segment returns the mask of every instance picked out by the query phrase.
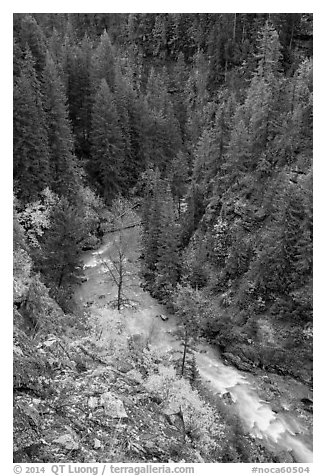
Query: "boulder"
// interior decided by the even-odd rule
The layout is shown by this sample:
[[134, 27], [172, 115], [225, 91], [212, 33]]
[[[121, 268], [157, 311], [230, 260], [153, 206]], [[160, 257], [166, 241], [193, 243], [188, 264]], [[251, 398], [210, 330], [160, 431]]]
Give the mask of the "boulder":
[[132, 370], [133, 370], [133, 366], [129, 362], [125, 362], [121, 361], [117, 364], [117, 369], [118, 371], [126, 374]]
[[223, 401], [229, 405], [231, 405], [235, 403], [235, 401], [234, 401], [232, 396], [230, 392], [225, 392], [222, 396]]
[[101, 441], [96, 438], [94, 438], [93, 445], [94, 449], [100, 449], [102, 446]]
[[53, 443], [57, 443], [61, 445], [63, 447], [68, 450], [76, 450], [79, 448], [79, 444], [77, 440], [69, 433], [67, 433], [53, 440]]
[[116, 418], [128, 418], [123, 402], [110, 392], [106, 392], [101, 395], [99, 403], [104, 408], [105, 412], [109, 417]]
[[283, 407], [282, 406], [279, 402], [271, 402], [270, 405], [271, 408], [274, 413], [279, 413], [283, 411]]
[[309, 398], [302, 398], [301, 401], [303, 403], [305, 410], [311, 413], [313, 412], [313, 401]]
[[250, 371], [252, 370], [252, 366], [248, 364], [245, 362], [243, 362], [239, 356], [229, 353], [224, 353], [223, 356], [227, 361], [239, 369], [239, 370]]

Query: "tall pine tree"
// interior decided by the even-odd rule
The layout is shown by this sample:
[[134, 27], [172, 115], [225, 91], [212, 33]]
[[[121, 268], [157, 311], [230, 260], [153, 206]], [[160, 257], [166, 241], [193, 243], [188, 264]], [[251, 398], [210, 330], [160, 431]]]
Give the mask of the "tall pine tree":
[[105, 79], [102, 79], [95, 98], [95, 102], [92, 114], [91, 143], [91, 157], [88, 163], [89, 172], [94, 179], [104, 199], [109, 203], [115, 194], [121, 191], [124, 181], [121, 172], [123, 166], [124, 146], [121, 129], [119, 123], [117, 108], [114, 97]]
[[27, 50], [22, 66], [21, 73], [14, 86], [14, 118], [13, 129], [14, 145], [13, 149], [14, 161], [14, 179], [18, 187], [17, 196], [25, 202], [36, 200], [39, 194], [44, 188], [50, 184], [49, 152], [47, 137], [46, 117], [44, 111], [42, 101], [41, 87], [34, 68], [34, 62], [31, 53]]
[[48, 129], [48, 141], [50, 153], [51, 187], [59, 196], [68, 196], [72, 202], [76, 193], [78, 178], [74, 154], [74, 147], [73, 138], [68, 117], [67, 103], [63, 85], [59, 77], [55, 63], [48, 53], [43, 74], [44, 104]]
[[156, 287], [158, 296], [167, 301], [171, 296], [176, 286], [180, 276], [180, 267], [179, 244], [180, 229], [177, 220], [176, 207], [174, 203], [171, 191], [169, 184], [163, 183], [165, 189], [161, 198], [161, 210], [160, 219], [161, 232], [159, 236], [158, 243], [156, 270]]
[[111, 90], [112, 92], [115, 85], [115, 51], [108, 33], [106, 29], [101, 36], [99, 44], [96, 49], [93, 55], [92, 62], [92, 76], [94, 83], [94, 89], [97, 89], [102, 80], [105, 79], [106, 82]]
[[28, 14], [22, 16], [20, 23], [20, 28], [19, 35], [20, 43], [23, 50], [27, 48], [31, 51], [35, 64], [35, 69], [39, 78], [41, 77], [42, 72], [45, 65], [46, 53], [47, 50], [46, 45], [46, 39], [43, 31], [33, 16]]

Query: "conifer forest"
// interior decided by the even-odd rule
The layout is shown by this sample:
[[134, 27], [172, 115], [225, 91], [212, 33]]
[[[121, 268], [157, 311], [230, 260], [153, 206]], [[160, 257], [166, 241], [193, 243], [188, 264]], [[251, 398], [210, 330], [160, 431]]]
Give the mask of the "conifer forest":
[[312, 324], [313, 316], [312, 277], [313, 15], [308, 13], [120, 13], [45, 13], [13, 15], [13, 252], [13, 415], [14, 463], [312, 463]]

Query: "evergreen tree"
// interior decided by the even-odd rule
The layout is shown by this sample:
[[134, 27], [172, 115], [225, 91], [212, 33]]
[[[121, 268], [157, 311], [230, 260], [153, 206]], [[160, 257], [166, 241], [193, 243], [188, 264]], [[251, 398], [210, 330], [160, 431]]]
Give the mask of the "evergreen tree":
[[18, 42], [14, 36], [13, 43], [13, 74], [14, 84], [19, 75], [20, 75], [24, 60], [23, 61], [24, 56], [23, 52]]
[[46, 284], [51, 288], [53, 293], [57, 295], [61, 288], [64, 288], [65, 294], [69, 293], [69, 288], [73, 283], [75, 270], [79, 263], [80, 244], [83, 234], [84, 226], [83, 221], [76, 207], [70, 205], [66, 198], [61, 198], [54, 205], [51, 211], [50, 220], [50, 225], [42, 237], [42, 258], [40, 264], [40, 269], [45, 279]]
[[182, 229], [181, 234], [181, 241], [183, 246], [187, 245], [192, 235], [197, 228], [202, 218], [205, 211], [205, 207], [206, 203], [201, 188], [195, 182], [191, 182], [185, 197], [186, 204], [186, 208], [181, 220], [181, 225]]
[[203, 301], [199, 292], [194, 290], [189, 286], [183, 286], [185, 287], [178, 286], [178, 287], [174, 294], [174, 304], [178, 321], [182, 327], [183, 348], [184, 347], [181, 365], [181, 375], [183, 376], [187, 367], [187, 357], [189, 353], [189, 345], [197, 342], [200, 333], [201, 321], [204, 315], [203, 308]]
[[[275, 149], [275, 154], [277, 154], [279, 164], [298, 165], [295, 163], [299, 157], [306, 156], [307, 163], [311, 163], [312, 138], [313, 112], [312, 75], [312, 61], [305, 59], [299, 66], [293, 78], [287, 79], [286, 88], [287, 95], [285, 99], [287, 103], [287, 112], [284, 116], [281, 133], [276, 137], [273, 145]], [[298, 166], [304, 168], [305, 164]]]
[[172, 160], [169, 173], [169, 179], [171, 186], [171, 191], [173, 196], [177, 203], [178, 216], [180, 217], [181, 211], [181, 203], [186, 193], [187, 189], [187, 184], [189, 177], [189, 166], [186, 154], [179, 152], [177, 156]]
[[220, 14], [214, 16], [207, 41], [208, 45], [209, 67], [208, 80], [208, 89], [213, 93], [223, 83], [227, 82], [227, 75], [229, 70], [232, 65], [233, 55], [235, 49], [234, 18], [231, 19], [231, 14]]
[[271, 151], [275, 137], [281, 129], [283, 106], [280, 101], [283, 88], [283, 82], [279, 75], [280, 44], [277, 33], [267, 22], [261, 33], [258, 43], [258, 65], [250, 84], [244, 104], [238, 107], [234, 117], [226, 167], [231, 174], [229, 184], [233, 181], [234, 175], [239, 168], [243, 173], [252, 172], [260, 163], [264, 152], [264, 160], [268, 162], [274, 160]]
[[214, 132], [210, 129], [205, 129], [198, 142], [196, 147], [194, 164], [193, 171], [193, 178], [196, 183], [202, 188], [203, 192], [207, 197], [208, 194], [208, 188], [210, 180], [216, 175], [218, 162], [217, 155], [217, 150], [216, 145], [214, 139]]
[[180, 126], [175, 116], [172, 103], [169, 97], [168, 88], [168, 74], [164, 68], [160, 75], [152, 68], [147, 84], [146, 97], [147, 106], [150, 112], [150, 116], [147, 125], [148, 129], [147, 134], [150, 139], [149, 144], [148, 156], [149, 160], [154, 160], [161, 170], [165, 170], [168, 164], [182, 146]]
[[164, 68], [160, 73], [153, 68], [151, 68], [146, 88], [146, 99], [150, 110], [156, 115], [166, 117], [170, 104], [168, 93], [168, 83], [169, 79], [168, 74], [166, 69]]
[[186, 128], [187, 138], [190, 143], [196, 143], [202, 132], [206, 124], [207, 126], [206, 107], [208, 102], [207, 81], [207, 76], [208, 72], [207, 67], [207, 63], [202, 52], [198, 51], [194, 57], [193, 62], [192, 69], [186, 85], [187, 122]]
[[288, 177], [284, 173], [278, 180], [278, 189], [274, 199], [274, 220], [266, 229], [251, 265], [248, 279], [255, 283], [256, 289], [269, 299], [272, 293], [288, 300], [291, 293], [308, 282], [312, 269], [312, 238], [307, 219], [305, 207], [303, 200], [303, 189], [288, 181]]
[[153, 51], [153, 56], [158, 56], [162, 59], [166, 58], [167, 50], [167, 23], [166, 14], [157, 14], [155, 17], [155, 23], [154, 27], [152, 31]]
[[[215, 122], [209, 127], [205, 128], [201, 136], [198, 141], [194, 154], [193, 179], [201, 189], [201, 191], [207, 199], [212, 198], [216, 201], [227, 187], [224, 181], [224, 174], [226, 158], [229, 145], [235, 147], [230, 139], [232, 119], [236, 105], [235, 96], [230, 94], [228, 98], [225, 97], [225, 91], [220, 94], [220, 104], [217, 106], [215, 114]], [[238, 174], [241, 169], [240, 163], [238, 169], [233, 169], [234, 175]], [[239, 149], [239, 153], [243, 144], [240, 140]], [[235, 134], [236, 139], [239, 140], [239, 135]]]
[[242, 109], [240, 108], [237, 112], [234, 119], [228, 150], [228, 160], [225, 165], [225, 167], [229, 179], [228, 184], [234, 183], [234, 178], [240, 176], [250, 168], [252, 163], [251, 146], [251, 138], [246, 124], [242, 114]]
[[142, 207], [142, 217], [144, 229], [143, 236], [144, 260], [142, 273], [148, 283], [153, 286], [155, 278], [156, 268], [158, 257], [160, 237], [162, 229], [161, 213], [162, 203], [161, 191], [162, 183], [158, 169], [154, 171], [150, 170], [144, 174], [144, 178], [148, 180], [144, 195], [144, 199]]
[[137, 173], [134, 167], [136, 165], [132, 154], [131, 143], [131, 133], [129, 111], [131, 107], [132, 97], [131, 88], [127, 81], [124, 77], [120, 65], [116, 63], [115, 77], [114, 97], [117, 109], [118, 121], [121, 131], [123, 144], [122, 157], [121, 155], [122, 168], [121, 175], [124, 177], [126, 186], [129, 188], [130, 185], [135, 183], [135, 175]]
[[268, 79], [272, 76], [276, 76], [281, 68], [281, 45], [279, 40], [279, 36], [276, 30], [271, 23], [267, 21], [264, 27], [260, 30], [258, 34], [257, 47], [257, 52], [256, 56], [258, 60], [257, 75], [261, 77]]
[[64, 89], [63, 85], [58, 75], [54, 61], [48, 53], [43, 74], [44, 92], [44, 107], [48, 129], [48, 140], [50, 155], [50, 164], [52, 188], [59, 196], [66, 195], [72, 203], [75, 197], [78, 178], [75, 164], [73, 139], [68, 118], [68, 114]]
[[90, 153], [90, 140], [91, 114], [95, 92], [92, 76], [92, 43], [86, 35], [82, 40], [80, 46], [72, 45], [66, 40], [64, 49], [63, 68], [65, 72], [65, 83], [69, 107], [69, 117], [71, 121], [74, 135], [75, 135], [76, 151], [77, 156], [84, 159], [89, 157]]
[[114, 194], [121, 190], [123, 179], [121, 172], [123, 165], [124, 144], [118, 118], [118, 114], [114, 97], [104, 78], [103, 78], [96, 94], [94, 107], [92, 115], [91, 144], [91, 158], [88, 163], [88, 168], [91, 175], [94, 179], [102, 195], [107, 202], [111, 200]]
[[33, 59], [28, 49], [22, 67], [21, 73], [14, 86], [14, 123], [13, 127], [14, 143], [14, 179], [18, 188], [17, 193], [18, 198], [25, 202], [31, 201], [36, 199], [40, 191], [50, 184], [49, 153], [47, 138], [46, 116], [43, 109], [41, 89], [40, 84], [36, 76]]
[[42, 30], [33, 16], [29, 14], [22, 16], [20, 24], [20, 30], [18, 36], [20, 40], [21, 47], [23, 50], [28, 49], [31, 51], [33, 58], [35, 62], [35, 69], [39, 78], [40, 78], [45, 64], [47, 47], [46, 46], [46, 39], [44, 34]]
[[129, 123], [130, 139], [131, 161], [132, 162], [125, 165], [128, 175], [130, 178], [130, 186], [133, 186], [139, 178], [141, 172], [145, 169], [146, 163], [146, 148], [147, 138], [145, 135], [146, 128], [145, 123], [146, 119], [145, 114], [145, 108], [142, 100], [138, 98], [134, 92], [131, 92], [128, 101], [128, 109]]
[[48, 51], [58, 66], [60, 65], [62, 68], [63, 58], [63, 39], [62, 35], [58, 32], [56, 28], [53, 28], [52, 33], [49, 39], [48, 40]]
[[156, 287], [159, 296], [166, 300], [170, 297], [179, 279], [180, 275], [179, 239], [179, 226], [177, 222], [176, 209], [172, 196], [171, 190], [169, 185], [165, 185], [166, 189], [162, 195], [161, 202], [160, 224], [161, 230], [158, 241], [157, 259], [156, 268]]
[[188, 283], [195, 289], [201, 289], [208, 284], [209, 270], [208, 261], [209, 251], [208, 242], [209, 238], [207, 234], [205, 235], [201, 230], [197, 230], [192, 236], [187, 246], [183, 251], [182, 256], [182, 281]]
[[257, 158], [261, 154], [262, 150], [269, 148], [271, 143], [279, 132], [281, 127], [281, 120], [283, 109], [281, 92], [283, 92], [283, 81], [280, 75], [281, 46], [277, 32], [267, 21], [265, 26], [261, 31], [258, 40], [258, 66], [251, 83], [245, 104], [245, 113], [249, 119], [249, 133], [251, 137], [253, 157]]
[[76, 137], [76, 144], [79, 154], [84, 157], [88, 157], [90, 153], [90, 140], [91, 114], [94, 97], [94, 90], [92, 87], [92, 71], [91, 67], [92, 63], [92, 58], [93, 44], [86, 34], [82, 40], [78, 51], [77, 58], [78, 90], [78, 103], [77, 101], [78, 109], [76, 110], [75, 121], [75, 126], [74, 130]]
[[184, 58], [183, 52], [180, 52], [177, 59], [172, 77], [171, 76], [172, 84], [172, 100], [174, 108], [175, 116], [179, 123], [180, 127], [182, 142], [185, 142], [186, 127], [187, 119], [187, 114], [186, 87], [188, 76], [188, 72]]
[[96, 49], [93, 55], [92, 62], [92, 76], [94, 83], [94, 88], [96, 91], [103, 79], [104, 79], [112, 92], [115, 85], [115, 52], [111, 40], [107, 31], [105, 30], [101, 36], [99, 44]]
[[169, 183], [165, 180], [161, 180], [159, 171], [148, 170], [142, 178], [146, 180], [145, 185], [144, 198], [142, 206], [142, 220], [144, 228], [143, 237], [144, 256], [143, 271], [143, 275], [149, 284], [152, 291], [156, 296], [165, 301], [169, 300], [174, 287], [177, 284], [180, 274], [179, 242], [180, 232], [179, 225], [177, 221], [177, 211], [173, 199]]

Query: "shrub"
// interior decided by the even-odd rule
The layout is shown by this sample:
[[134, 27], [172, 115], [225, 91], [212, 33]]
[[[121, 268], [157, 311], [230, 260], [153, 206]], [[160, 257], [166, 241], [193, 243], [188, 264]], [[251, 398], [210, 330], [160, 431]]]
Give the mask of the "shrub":
[[213, 410], [211, 406], [204, 402], [200, 397], [198, 392], [192, 388], [189, 382], [182, 378], [178, 378], [174, 368], [165, 366], [161, 364], [158, 367], [158, 372], [149, 376], [144, 384], [148, 391], [156, 396], [162, 403], [165, 413], [172, 415], [179, 415], [182, 419], [184, 427], [184, 437], [189, 439], [195, 448], [199, 450], [203, 455], [208, 456], [212, 452], [221, 447], [221, 441], [224, 436], [224, 427], [220, 419]]

